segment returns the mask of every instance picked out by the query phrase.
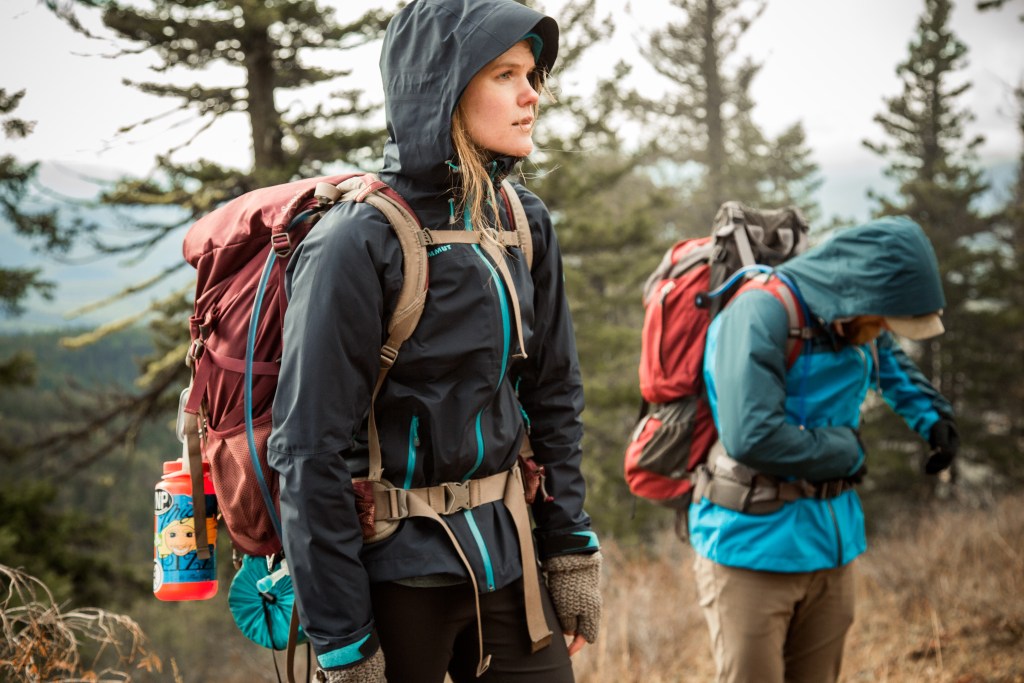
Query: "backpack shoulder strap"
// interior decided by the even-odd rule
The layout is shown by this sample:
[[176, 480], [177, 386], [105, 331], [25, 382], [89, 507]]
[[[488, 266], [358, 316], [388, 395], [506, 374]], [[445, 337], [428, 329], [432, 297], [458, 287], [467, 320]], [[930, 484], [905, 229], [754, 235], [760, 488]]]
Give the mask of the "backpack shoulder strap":
[[399, 240], [403, 255], [403, 282], [394, 311], [388, 323], [388, 337], [380, 352], [378, 377], [373, 392], [369, 414], [369, 479], [379, 481], [383, 474], [379, 435], [376, 423], [374, 405], [388, 373], [397, 358], [400, 347], [413, 333], [421, 317], [425, 304], [428, 274], [425, 233], [411, 208], [396, 192], [371, 173], [349, 179], [336, 187], [342, 193], [341, 201], [365, 202], [378, 209], [387, 218]]
[[399, 240], [403, 255], [403, 285], [396, 304], [395, 310], [388, 323], [388, 338], [381, 350], [381, 362], [391, 368], [400, 347], [411, 335], [418, 323], [425, 305], [428, 267], [423, 229], [411, 208], [396, 192], [371, 173], [351, 178], [337, 187], [342, 193], [341, 201], [365, 202], [378, 209], [387, 218]]
[[802, 332], [805, 328], [803, 318], [803, 312], [792, 290], [778, 279], [773, 279], [780, 284], [771, 289], [772, 293], [783, 305], [787, 313], [788, 326], [786, 362], [787, 367], [791, 367], [796, 361], [800, 354], [804, 340]]
[[787, 315], [786, 367], [791, 367], [799, 357], [803, 349], [804, 342], [813, 336], [813, 330], [806, 319], [805, 309], [797, 295], [785, 281], [776, 273], [766, 273], [748, 281], [743, 289], [761, 289], [767, 291], [783, 305]]
[[533, 241], [528, 219], [521, 201], [512, 183], [506, 179], [501, 182], [501, 193], [505, 200], [506, 206], [509, 211], [511, 222], [514, 228], [514, 236], [516, 240], [511, 246], [519, 246], [524, 255], [528, 268], [532, 268], [533, 256]]

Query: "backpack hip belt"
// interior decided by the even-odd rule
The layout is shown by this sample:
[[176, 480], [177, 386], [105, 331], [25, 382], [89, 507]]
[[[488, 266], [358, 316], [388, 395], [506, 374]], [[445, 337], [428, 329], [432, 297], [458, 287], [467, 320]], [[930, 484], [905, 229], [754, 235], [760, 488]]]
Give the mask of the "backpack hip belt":
[[713, 448], [708, 465], [701, 465], [696, 469], [694, 477], [694, 501], [704, 498], [717, 505], [734, 511], [755, 515], [771, 514], [782, 508], [784, 504], [804, 498], [812, 498], [821, 500], [834, 498], [855, 487], [853, 483], [844, 479], [834, 479], [816, 483], [803, 480], [786, 481], [756, 471], [739, 463], [727, 455], [719, 442]]
[[381, 540], [392, 534], [400, 520], [415, 517], [425, 517], [436, 521], [446, 533], [468, 573], [474, 594], [480, 655], [477, 676], [481, 675], [489, 667], [490, 655], [484, 655], [478, 582], [470, 564], [456, 537], [442, 517], [463, 510], [469, 510], [485, 504], [502, 501], [511, 514], [516, 529], [522, 564], [525, 611], [532, 652], [536, 652], [550, 645], [552, 633], [547, 624], [542, 607], [538, 569], [533, 543], [522, 470], [518, 461], [511, 469], [487, 477], [461, 482], [451, 482], [415, 489], [398, 489], [382, 480], [364, 480], [356, 484], [369, 485], [372, 491], [374, 521], [390, 523], [384, 531], [364, 540], [370, 542]]

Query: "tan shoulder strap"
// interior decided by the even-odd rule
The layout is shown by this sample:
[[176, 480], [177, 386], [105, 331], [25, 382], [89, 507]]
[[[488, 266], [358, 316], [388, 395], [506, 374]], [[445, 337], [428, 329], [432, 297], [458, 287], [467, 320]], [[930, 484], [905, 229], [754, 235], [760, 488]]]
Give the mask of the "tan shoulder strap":
[[533, 245], [531, 229], [522, 203], [512, 183], [506, 179], [501, 182], [502, 194], [510, 210], [517, 244], [523, 252], [528, 268], [532, 268], [533, 258]]
[[376, 423], [374, 405], [388, 372], [397, 358], [400, 347], [412, 334], [418, 323], [425, 305], [428, 272], [424, 233], [417, 218], [406, 205], [387, 192], [390, 188], [373, 174], [351, 177], [339, 185], [343, 201], [365, 202], [378, 209], [387, 218], [399, 240], [403, 255], [403, 284], [393, 313], [388, 324], [388, 337], [381, 349], [378, 377], [373, 392], [369, 417], [369, 440], [370, 458], [368, 475], [370, 480], [379, 482], [383, 473], [379, 436]]

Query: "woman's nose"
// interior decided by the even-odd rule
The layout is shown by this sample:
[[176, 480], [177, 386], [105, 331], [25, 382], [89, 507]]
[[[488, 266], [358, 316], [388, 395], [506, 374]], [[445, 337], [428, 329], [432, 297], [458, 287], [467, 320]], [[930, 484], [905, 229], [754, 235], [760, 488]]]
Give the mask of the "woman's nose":
[[539, 94], [530, 81], [527, 79], [520, 95], [520, 104], [523, 106], [534, 106], [539, 100]]

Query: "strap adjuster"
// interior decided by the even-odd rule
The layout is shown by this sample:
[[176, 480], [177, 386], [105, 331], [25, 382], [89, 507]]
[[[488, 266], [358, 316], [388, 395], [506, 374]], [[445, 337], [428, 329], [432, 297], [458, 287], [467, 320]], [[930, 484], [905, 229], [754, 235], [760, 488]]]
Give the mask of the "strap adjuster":
[[444, 494], [444, 500], [445, 508], [442, 514], [449, 515], [458, 511], [471, 508], [470, 491], [470, 482], [445, 482], [441, 484]]
[[380, 355], [380, 364], [381, 368], [391, 368], [397, 359], [398, 354], [398, 350], [387, 345], [381, 346]]
[[279, 232], [271, 234], [271, 245], [277, 257], [282, 258], [287, 257], [292, 252], [292, 247], [289, 234], [284, 232]]
[[202, 339], [197, 338], [192, 340], [186, 354], [185, 362], [187, 367], [191, 367], [202, 357], [205, 347], [204, 343]]

